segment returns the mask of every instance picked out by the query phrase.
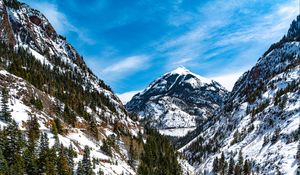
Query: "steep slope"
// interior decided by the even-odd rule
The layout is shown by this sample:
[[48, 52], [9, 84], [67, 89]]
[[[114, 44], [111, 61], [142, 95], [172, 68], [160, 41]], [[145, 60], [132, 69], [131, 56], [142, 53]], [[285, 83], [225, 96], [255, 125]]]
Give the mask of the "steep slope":
[[[131, 140], [139, 147], [142, 143], [137, 141], [138, 133], [143, 133], [139, 123], [132, 120], [119, 99], [104, 82], [96, 77], [89, 69], [82, 58], [71, 45], [67, 42], [65, 38], [57, 34], [52, 26], [43, 14], [27, 5], [14, 0], [0, 0], [0, 38], [3, 43], [0, 44], [0, 89], [8, 89], [9, 108], [11, 111], [12, 117], [17, 123], [21, 130], [26, 131], [26, 124], [28, 119], [32, 116], [37, 116], [41, 131], [47, 134], [50, 140], [50, 145], [53, 145], [55, 139], [52, 132], [52, 126], [55, 121], [59, 120], [62, 124], [62, 130], [59, 134], [59, 140], [63, 145], [67, 147], [72, 144], [79, 156], [76, 162], [81, 159], [84, 146], [87, 145], [91, 148], [91, 158], [98, 160], [94, 169], [96, 172], [100, 169], [110, 174], [135, 174], [134, 165], [129, 165], [129, 145]], [[113, 154], [108, 154], [100, 147], [108, 140], [113, 140], [111, 148]], [[6, 126], [9, 122], [1, 119], [0, 126]], [[5, 94], [1, 94], [2, 98]]]
[[[201, 123], [212, 115], [214, 110], [220, 107], [223, 102], [223, 98], [227, 92], [221, 85], [214, 81], [205, 78], [195, 74], [183, 67], [180, 67], [166, 74], [154, 81], [142, 92], [135, 95], [126, 105], [128, 111], [136, 113], [147, 123], [153, 127], [161, 129], [182, 128], [188, 128], [195, 127], [197, 123]], [[172, 132], [168, 134], [176, 135], [176, 132]]]
[[[215, 171], [220, 173], [230, 171], [230, 168], [225, 168], [225, 159], [231, 168], [229, 161], [231, 157], [237, 162], [235, 169], [242, 170], [249, 172], [250, 170], [259, 174], [273, 174], [277, 173], [288, 174], [296, 174], [297, 162], [295, 158], [299, 142], [300, 128], [300, 50], [299, 35], [300, 17], [298, 16], [291, 26], [286, 36], [277, 43], [273, 44], [267, 52], [261, 57], [253, 68], [243, 74], [235, 84], [232, 91], [226, 100], [223, 108], [215, 114], [214, 120], [207, 122], [199, 127], [197, 136], [193, 138], [186, 136], [191, 141], [180, 149], [194, 166], [196, 167], [199, 173], [204, 171], [209, 172]], [[238, 161], [242, 155], [246, 161]], [[222, 151], [224, 154], [224, 159], [222, 157]], [[241, 151], [240, 155], [237, 153]]]

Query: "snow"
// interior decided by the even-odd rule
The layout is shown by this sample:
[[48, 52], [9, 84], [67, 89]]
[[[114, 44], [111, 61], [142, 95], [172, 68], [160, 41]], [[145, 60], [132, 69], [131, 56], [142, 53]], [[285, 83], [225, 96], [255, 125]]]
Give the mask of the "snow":
[[206, 79], [191, 72], [182, 66], [165, 74], [154, 81], [142, 92], [135, 95], [126, 105], [127, 109], [131, 112], [137, 113], [140, 118], [150, 121], [150, 125], [159, 129], [182, 128], [196, 127], [196, 120], [202, 121], [212, 115], [212, 113], [221, 105], [222, 97], [228, 92], [217, 83], [211, 80]]
[[116, 94], [120, 99], [124, 105], [131, 100], [133, 96], [141, 92], [141, 90], [137, 90], [135, 91], [131, 91], [123, 93], [117, 94]]
[[182, 66], [179, 67], [164, 75], [170, 74], [171, 75], [177, 75], [175, 74], [182, 75], [189, 75], [187, 74], [193, 75], [199, 79], [202, 83], [208, 84], [212, 83], [212, 80], [209, 79], [201, 76], [194, 73], [193, 73], [186, 68]]
[[[102, 145], [102, 141], [97, 141], [88, 136], [84, 132], [79, 129], [75, 128], [69, 128], [68, 134], [62, 135], [60, 134], [58, 135], [60, 143], [67, 147], [72, 144], [74, 148], [77, 152], [79, 156], [76, 158], [75, 163], [82, 159], [82, 151], [87, 144], [91, 149], [91, 157], [98, 158], [106, 162], [101, 162], [95, 169], [96, 173], [100, 168], [107, 174], [122, 174], [122, 173], [135, 175], [135, 171], [127, 164], [126, 155], [127, 151], [125, 149], [124, 143], [118, 139], [117, 145], [118, 144], [120, 148], [120, 152], [113, 151], [113, 157], [109, 157], [100, 150], [100, 146]], [[55, 140], [54, 136], [51, 131], [48, 121], [53, 119], [54, 116], [47, 113], [43, 111], [37, 111], [22, 102], [23, 96], [26, 96], [28, 90], [37, 92], [38, 90], [33, 86], [29, 84], [21, 78], [15, 76], [11, 74], [4, 70], [0, 70], [1, 77], [4, 81], [9, 80], [9, 107], [11, 111], [12, 117], [18, 124], [20, 129], [24, 131], [26, 129], [24, 124], [28, 120], [30, 116], [35, 115], [37, 118], [40, 126], [40, 130], [48, 135], [49, 141], [49, 145], [52, 146], [55, 144]], [[100, 134], [101, 138], [105, 138], [110, 135], [116, 135], [110, 128], [105, 128]], [[49, 101], [63, 106], [64, 104], [55, 98], [49, 95], [44, 94]], [[132, 127], [129, 131], [137, 136], [138, 128]], [[2, 128], [8, 124], [0, 120], [0, 128]], [[21, 89], [24, 93], [20, 96], [17, 94]], [[78, 121], [84, 121], [80, 116]], [[134, 126], [131, 120], [129, 120], [131, 126]], [[126, 120], [121, 118], [122, 122], [127, 122]], [[39, 93], [34, 93], [37, 95]], [[41, 96], [36, 96], [39, 98]], [[1, 95], [0, 98], [1, 101]]]
[[160, 129], [158, 130], [160, 133], [161, 134], [169, 136], [178, 137], [182, 137], [186, 135], [188, 133], [196, 129], [196, 127], [192, 127], [188, 128], [181, 128], [165, 129]]
[[[300, 83], [300, 74], [299, 55], [300, 51], [299, 42], [287, 42], [280, 48], [275, 49], [266, 56], [259, 59], [254, 68], [244, 74], [237, 82], [229, 99], [234, 108], [229, 112], [216, 113], [218, 117], [216, 121], [209, 121], [204, 127], [202, 132], [179, 150], [189, 158], [192, 158], [194, 153], [190, 145], [196, 142], [200, 136], [206, 140], [205, 144], [214, 145], [214, 141], [210, 143], [215, 138], [215, 134], [220, 132], [224, 134], [223, 138], [218, 138], [218, 151], [206, 154], [202, 157], [204, 160], [200, 162], [196, 161], [194, 165], [196, 173], [203, 173], [204, 170], [211, 171], [213, 159], [217, 156], [219, 157], [223, 150], [227, 161], [232, 154], [237, 160], [237, 151], [242, 150], [244, 158], [248, 159], [254, 162], [261, 170], [260, 174], [276, 174], [277, 170], [284, 174], [296, 174], [297, 163], [295, 157], [299, 140], [295, 140], [293, 135], [299, 127], [300, 123], [300, 97], [299, 88], [291, 90], [282, 96], [288, 97], [286, 103], [282, 108], [274, 104], [277, 91], [287, 88], [290, 83]], [[245, 96], [249, 89], [244, 89], [249, 84], [260, 82], [261, 81], [265, 82], [261, 95], [257, 95], [257, 98], [252, 103], [248, 103]], [[247, 108], [254, 109], [267, 100], [269, 101], [268, 105], [252, 117], [246, 113]], [[241, 139], [233, 143], [233, 136], [235, 131], [239, 131], [239, 133], [245, 133]], [[276, 128], [280, 128], [278, 139], [272, 141]], [[252, 123], [255, 128], [249, 130]], [[258, 77], [253, 76], [259, 71]], [[266, 137], [268, 141], [264, 141]]]

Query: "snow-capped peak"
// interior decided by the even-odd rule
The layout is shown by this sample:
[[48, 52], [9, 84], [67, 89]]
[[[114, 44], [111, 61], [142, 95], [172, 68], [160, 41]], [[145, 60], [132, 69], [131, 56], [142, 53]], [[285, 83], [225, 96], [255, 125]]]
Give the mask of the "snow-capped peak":
[[184, 76], [188, 75], [192, 75], [198, 79], [203, 83], [207, 84], [211, 84], [212, 82], [212, 80], [199, 75], [192, 72], [185, 67], [184, 66], [180, 66], [175, 69], [165, 74], [164, 76], [167, 75], [180, 75]]
[[180, 66], [170, 72], [169, 73], [173, 74], [177, 74], [184, 75], [192, 73], [188, 70], [188, 69], [183, 66]]
[[[126, 105], [128, 111], [136, 113], [153, 127], [161, 129], [179, 128], [189, 130], [197, 125], [196, 121], [200, 123], [210, 117], [215, 110], [222, 104], [223, 98], [227, 92], [225, 89], [216, 82], [193, 73], [184, 67], [181, 66], [165, 74], [154, 81], [142, 92], [135, 95]], [[163, 131], [166, 135], [166, 130]], [[172, 132], [176, 132], [173, 129]]]

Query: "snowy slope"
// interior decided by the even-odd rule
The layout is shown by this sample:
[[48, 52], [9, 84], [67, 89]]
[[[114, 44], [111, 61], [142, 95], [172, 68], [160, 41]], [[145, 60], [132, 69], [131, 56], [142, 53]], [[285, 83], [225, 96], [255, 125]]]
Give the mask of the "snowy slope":
[[[183, 67], [180, 67], [166, 74], [154, 81], [143, 91], [137, 94], [126, 104], [126, 108], [131, 112], [137, 113], [144, 121], [152, 126], [160, 129], [181, 128], [194, 128], [197, 124], [202, 122], [211, 116], [214, 111], [223, 103], [223, 98], [227, 92], [221, 85], [214, 81], [195, 74]], [[169, 132], [161, 132], [168, 135]], [[172, 133], [176, 136], [175, 132]]]
[[[125, 139], [128, 137], [136, 137], [139, 132], [143, 132], [139, 122], [133, 121], [128, 114], [122, 103], [119, 99], [104, 82], [96, 77], [86, 65], [83, 59], [71, 45], [67, 42], [65, 38], [56, 33], [52, 26], [43, 14], [25, 4], [21, 4], [14, 0], [10, 1], [19, 4], [18, 8], [7, 5], [10, 0], [0, 0], [0, 40], [5, 43], [13, 46], [16, 51], [22, 48], [29, 54], [33, 55], [36, 60], [49, 67], [50, 71], [56, 72], [62, 76], [70, 76], [74, 83], [82, 88], [82, 94], [87, 94], [93, 92], [95, 96], [101, 96], [101, 105], [96, 106], [92, 109], [88, 103], [84, 103], [83, 109], [85, 113], [89, 115], [91, 119], [96, 121], [96, 126], [99, 133], [99, 140], [96, 140], [89, 132], [89, 124], [91, 121], [84, 116], [78, 115], [75, 108], [70, 109], [76, 116], [75, 127], [66, 123], [56, 111], [63, 112], [64, 108], [66, 104], [54, 95], [47, 94], [47, 90], [46, 85], [39, 89], [24, 79], [10, 73], [6, 70], [6, 66], [10, 64], [12, 59], [7, 57], [0, 55], [1, 63], [6, 65], [0, 65], [0, 89], [6, 87], [9, 91], [9, 99], [11, 112], [13, 118], [19, 125], [20, 129], [25, 130], [26, 123], [30, 115], [36, 115], [42, 131], [47, 133], [50, 140], [50, 145], [54, 145], [54, 140], [53, 135], [50, 129], [55, 118], [60, 118], [64, 129], [68, 131], [66, 134], [59, 135], [59, 140], [67, 148], [71, 142], [79, 155], [77, 161], [81, 159], [84, 146], [87, 145], [91, 148], [91, 157], [99, 158], [100, 164], [96, 166], [95, 173], [101, 168], [106, 174], [136, 174], [135, 170], [128, 164], [128, 152], [129, 146]], [[113, 154], [111, 157], [106, 155], [99, 148], [107, 138], [112, 136], [116, 137], [116, 144], [118, 145], [119, 151], [112, 148]], [[44, 107], [40, 110], [31, 105], [29, 101], [31, 97], [41, 100]], [[4, 121], [0, 121], [2, 127], [8, 125]], [[21, 67], [26, 71], [27, 67]], [[64, 92], [65, 94], [73, 92]]]
[[[0, 86], [1, 90], [5, 86], [9, 91], [9, 107], [11, 111], [12, 117], [18, 124], [21, 130], [25, 131], [26, 121], [33, 115], [37, 116], [40, 127], [40, 130], [48, 135], [50, 146], [54, 146], [55, 139], [51, 129], [51, 124], [56, 116], [50, 109], [58, 105], [63, 106], [64, 104], [57, 99], [37, 89], [22, 79], [11, 74], [4, 70], [0, 70]], [[59, 135], [59, 141], [67, 148], [71, 143], [79, 155], [75, 161], [82, 160], [82, 151], [87, 144], [91, 149], [91, 158], [98, 158], [100, 161], [95, 170], [96, 173], [101, 168], [106, 174], [135, 174], [135, 170], [128, 165], [126, 157], [128, 157], [127, 152], [124, 146], [124, 142], [120, 140], [116, 143], [119, 145], [120, 151], [113, 151], [113, 156], [111, 157], [107, 156], [104, 152], [100, 150], [100, 146], [104, 143], [101, 141], [97, 141], [90, 136], [86, 131], [86, 122], [82, 117], [78, 116], [78, 121], [77, 125], [82, 127], [73, 128], [64, 124], [64, 129], [68, 130], [67, 134]], [[42, 110], [38, 110], [28, 102], [29, 98], [33, 95], [42, 100], [43, 104], [48, 104]], [[100, 133], [100, 137], [104, 139], [112, 135], [116, 135], [113, 130], [112, 126], [107, 126], [107, 127], [99, 129]], [[139, 130], [139, 128], [132, 128], [132, 132], [134, 136]], [[0, 128], [4, 127], [8, 124], [0, 120]]]
[[279, 42], [272, 45], [268, 51], [260, 58], [255, 66], [250, 70], [244, 73], [236, 83], [232, 91], [226, 100], [223, 108], [216, 114], [215, 119], [202, 125], [202, 129], [199, 135], [180, 149], [194, 166], [197, 170], [197, 173], [212, 172], [212, 164], [214, 159], [221, 156], [223, 151], [227, 160], [232, 156], [236, 161], [238, 158], [238, 152], [241, 150], [245, 159], [248, 159], [252, 164], [252, 170], [258, 174], [276, 174], [279, 172], [283, 174], [296, 174], [297, 164], [295, 158], [299, 141], [300, 117], [300, 55], [299, 31], [300, 16], [294, 21], [287, 35]]

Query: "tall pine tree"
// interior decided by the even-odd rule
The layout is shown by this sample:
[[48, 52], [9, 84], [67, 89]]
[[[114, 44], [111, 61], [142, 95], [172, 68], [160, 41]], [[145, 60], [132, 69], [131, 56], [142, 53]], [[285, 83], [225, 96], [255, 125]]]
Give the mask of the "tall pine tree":
[[92, 175], [93, 173], [91, 161], [90, 156], [90, 150], [88, 146], [85, 146], [84, 148], [84, 152], [82, 161], [82, 165], [83, 173], [86, 175]]
[[57, 162], [58, 172], [59, 175], [70, 175], [72, 174], [71, 170], [69, 166], [68, 160], [66, 155], [65, 152], [63, 145], [61, 143], [61, 146], [59, 150], [58, 158]]
[[1, 110], [0, 119], [7, 122], [10, 122], [12, 119], [8, 103], [9, 95], [8, 91], [6, 87], [5, 86], [2, 90], [1, 106]]

